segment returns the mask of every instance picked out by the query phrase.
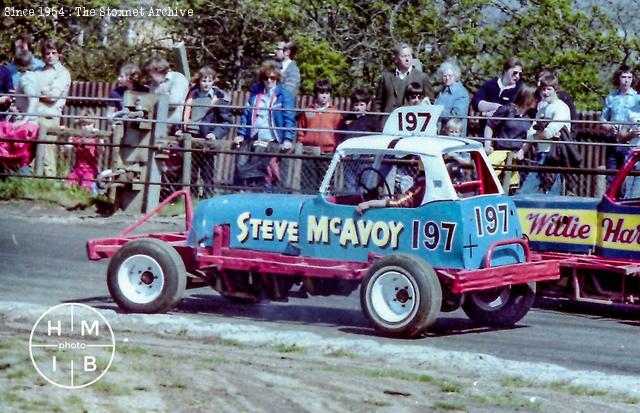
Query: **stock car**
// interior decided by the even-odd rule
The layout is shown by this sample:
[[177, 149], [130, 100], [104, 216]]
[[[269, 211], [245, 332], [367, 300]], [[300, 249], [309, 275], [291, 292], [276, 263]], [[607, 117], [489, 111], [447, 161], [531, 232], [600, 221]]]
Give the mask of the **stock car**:
[[[199, 203], [193, 216], [187, 194], [186, 231], [177, 233], [131, 235], [154, 211], [116, 237], [87, 241], [90, 259], [111, 258], [107, 272], [107, 283], [113, 299], [124, 311], [150, 313], [168, 311], [179, 302], [185, 288], [209, 286], [231, 301], [249, 303], [264, 299], [285, 301], [292, 290], [298, 295], [348, 295], [360, 287], [361, 309], [376, 329], [385, 334], [408, 337], [418, 335], [434, 323], [440, 313], [462, 308], [469, 318], [484, 325], [511, 326], [526, 315], [534, 300], [536, 281], [558, 279], [558, 262], [534, 260], [523, 234], [513, 200], [505, 194], [480, 144], [469, 139], [437, 136], [437, 120], [442, 108], [437, 106], [401, 107], [391, 114], [381, 135], [349, 139], [338, 147], [316, 195], [271, 194], [237, 194], [217, 196]], [[358, 205], [369, 200], [397, 200], [410, 192], [421, 181], [421, 191], [414, 191], [413, 207], [388, 206], [359, 211]], [[453, 161], [466, 163], [464, 176], [451, 177], [446, 164]], [[158, 208], [180, 195], [176, 193]]]
[[537, 251], [540, 258], [560, 261], [561, 277], [558, 281], [541, 283], [538, 293], [544, 297], [608, 304], [619, 304], [637, 308], [640, 304], [640, 182], [640, 149], [635, 149], [624, 166], [617, 174], [602, 198], [566, 196], [552, 196], [539, 194], [527, 195], [517, 195], [513, 197], [523, 229], [532, 249]]

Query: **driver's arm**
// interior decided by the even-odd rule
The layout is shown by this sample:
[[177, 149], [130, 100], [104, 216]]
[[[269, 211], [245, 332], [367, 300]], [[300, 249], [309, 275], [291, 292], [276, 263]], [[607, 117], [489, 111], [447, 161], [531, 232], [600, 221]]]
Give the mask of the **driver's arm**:
[[363, 214], [367, 209], [374, 208], [382, 208], [387, 207], [390, 200], [388, 199], [372, 199], [374, 200], [365, 201], [360, 203], [356, 208], [356, 212], [359, 214]]

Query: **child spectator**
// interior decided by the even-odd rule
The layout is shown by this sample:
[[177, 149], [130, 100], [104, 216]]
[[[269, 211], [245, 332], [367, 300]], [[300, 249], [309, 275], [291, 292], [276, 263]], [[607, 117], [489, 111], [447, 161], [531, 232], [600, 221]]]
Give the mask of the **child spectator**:
[[[185, 106], [183, 131], [191, 134], [195, 137], [210, 140], [222, 139], [229, 133], [229, 126], [224, 126], [232, 123], [232, 115], [229, 107], [230, 101], [229, 95], [214, 85], [217, 78], [216, 73], [209, 66], [204, 66], [198, 72], [192, 82], [193, 86], [188, 95]], [[192, 193], [196, 193], [196, 185], [200, 176], [204, 182], [203, 196], [208, 197], [212, 194], [214, 181], [214, 164], [215, 154], [204, 149], [192, 152], [191, 173]]]
[[427, 105], [431, 104], [429, 98], [425, 96], [425, 91], [421, 83], [416, 82], [412, 82], [407, 85], [404, 97], [404, 106], [410, 106], [421, 105], [426, 104]]
[[[328, 80], [320, 80], [315, 83], [314, 90], [315, 100], [302, 114], [299, 121], [298, 141], [306, 146], [313, 146], [320, 147], [320, 151], [324, 153], [330, 153], [334, 152], [337, 145], [336, 132], [341, 123], [342, 117], [335, 109], [331, 103], [331, 96], [332, 86]], [[328, 131], [314, 131], [305, 129], [325, 129]]]
[[368, 132], [378, 132], [379, 121], [377, 117], [366, 113], [368, 105], [370, 104], [370, 95], [366, 90], [359, 88], [351, 94], [351, 111], [356, 112], [346, 115], [338, 128], [349, 133], [338, 133], [338, 144], [350, 138], [362, 136], [366, 136]]
[[37, 123], [36, 111], [38, 106], [39, 98], [41, 91], [37, 73], [31, 69], [33, 56], [28, 50], [20, 49], [16, 52], [14, 60], [16, 66], [16, 70], [20, 73], [18, 86], [16, 84], [16, 92], [15, 105], [18, 113], [15, 117], [15, 125], [26, 123]]
[[232, 115], [229, 107], [230, 103], [230, 98], [228, 94], [216, 86], [217, 76], [213, 69], [207, 66], [203, 66], [198, 72], [192, 82], [192, 86], [187, 96], [183, 119], [183, 131], [191, 133], [193, 136], [211, 140], [224, 138], [229, 132], [229, 126], [202, 124], [203, 123], [212, 123], [216, 124], [221, 123], [228, 124], [232, 124]]
[[126, 91], [141, 92], [149, 92], [149, 88], [145, 86], [141, 83], [142, 72], [139, 66], [133, 63], [128, 63], [121, 66], [116, 87], [110, 94], [110, 99], [115, 99], [108, 102], [109, 109], [108, 114], [109, 116], [116, 111], [119, 111], [123, 109], [123, 105], [124, 95]]
[[459, 118], [450, 118], [445, 125], [444, 131], [447, 136], [458, 137], [462, 136], [463, 121]]
[[[76, 136], [69, 137], [69, 142], [74, 144], [75, 152], [75, 163], [73, 168], [65, 180], [65, 184], [69, 186], [75, 185], [92, 192], [98, 172], [98, 148], [99, 138], [94, 137]], [[79, 114], [83, 118], [78, 118], [75, 123], [76, 128], [88, 131], [93, 131], [97, 130], [95, 126], [95, 114], [90, 109], [85, 109]]]

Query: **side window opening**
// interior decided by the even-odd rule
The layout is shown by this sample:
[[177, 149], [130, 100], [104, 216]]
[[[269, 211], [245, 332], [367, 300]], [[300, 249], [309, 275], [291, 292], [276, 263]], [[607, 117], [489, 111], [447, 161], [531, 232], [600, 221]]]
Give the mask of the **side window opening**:
[[369, 154], [350, 154], [342, 157], [335, 169], [324, 195], [327, 202], [345, 205], [357, 205], [361, 202], [374, 199], [389, 199], [389, 207], [418, 207], [424, 198], [425, 182], [424, 166], [417, 155], [386, 155], [381, 159]]
[[488, 194], [498, 194], [500, 191], [496, 184], [491, 170], [478, 151], [458, 151], [446, 153], [442, 156], [451, 182], [459, 197], [464, 199], [465, 198]]

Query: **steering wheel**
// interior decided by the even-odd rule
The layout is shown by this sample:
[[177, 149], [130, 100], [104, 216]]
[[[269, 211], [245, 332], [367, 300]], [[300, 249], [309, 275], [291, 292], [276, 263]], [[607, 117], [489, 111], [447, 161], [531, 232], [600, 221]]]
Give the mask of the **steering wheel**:
[[[358, 188], [362, 188], [365, 190], [361, 194], [362, 200], [365, 201], [365, 194], [370, 194], [379, 189], [384, 187], [386, 194], [382, 195], [383, 199], [391, 197], [391, 189], [384, 176], [378, 169], [372, 167], [368, 167], [359, 172], [357, 182]], [[364, 178], [365, 173], [369, 171], [373, 172], [379, 177], [379, 181], [374, 187], [370, 188], [367, 185]]]

